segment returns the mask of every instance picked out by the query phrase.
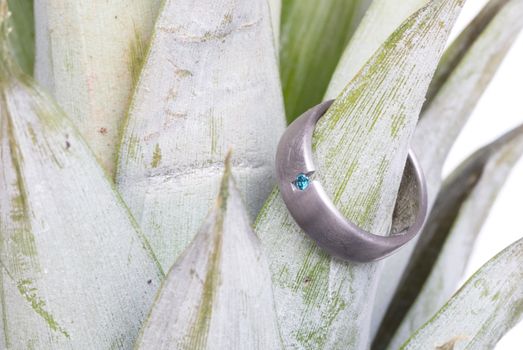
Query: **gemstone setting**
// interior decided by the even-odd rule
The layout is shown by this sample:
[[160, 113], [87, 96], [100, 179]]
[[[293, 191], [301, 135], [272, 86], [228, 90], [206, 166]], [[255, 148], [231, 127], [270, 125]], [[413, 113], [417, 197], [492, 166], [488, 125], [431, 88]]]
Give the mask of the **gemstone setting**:
[[310, 183], [310, 178], [305, 174], [301, 173], [297, 175], [295, 180], [293, 183], [296, 188], [302, 191], [303, 191], [309, 187]]

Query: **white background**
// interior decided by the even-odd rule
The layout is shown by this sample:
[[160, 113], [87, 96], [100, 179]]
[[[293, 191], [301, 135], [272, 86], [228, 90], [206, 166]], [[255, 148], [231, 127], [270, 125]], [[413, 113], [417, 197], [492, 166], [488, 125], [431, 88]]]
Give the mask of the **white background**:
[[[444, 170], [445, 175], [449, 172], [476, 149], [519, 124], [523, 123], [523, 35], [520, 35], [478, 105], [451, 152]], [[466, 272], [467, 278], [498, 252], [519, 238], [523, 237], [523, 198], [523, 160], [520, 160], [498, 197], [490, 214], [481, 232]], [[477, 13], [487, 0], [468, 0], [457, 22], [451, 39], [457, 35]], [[523, 323], [520, 323], [505, 336], [497, 346], [496, 350], [523, 350]]]

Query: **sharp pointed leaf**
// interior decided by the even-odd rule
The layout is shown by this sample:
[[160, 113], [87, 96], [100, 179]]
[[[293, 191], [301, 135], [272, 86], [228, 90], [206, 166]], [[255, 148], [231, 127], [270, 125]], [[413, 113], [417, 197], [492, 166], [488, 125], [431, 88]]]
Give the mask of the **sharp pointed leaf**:
[[418, 328], [424, 323], [439, 309], [455, 290], [463, 274], [477, 236], [494, 202], [495, 198], [515, 164], [523, 152], [523, 126], [513, 130], [492, 143], [479, 150], [462, 164], [446, 181], [434, 205], [433, 211], [422, 234], [395, 296], [392, 301], [376, 340], [376, 349], [385, 348], [388, 341], [392, 339], [389, 348], [396, 349]]
[[[494, 18], [500, 11], [510, 0], [490, 0], [480, 12], [452, 43], [442, 57], [428, 91], [424, 107], [428, 107], [440, 90], [452, 76], [454, 71], [460, 66], [461, 62], [469, 60], [469, 58], [465, 58], [473, 45], [477, 45], [478, 40], [480, 36], [485, 36], [485, 28], [490, 25]], [[507, 36], [510, 32], [510, 29], [505, 29], [502, 34]], [[488, 46], [495, 46], [495, 42]], [[492, 62], [493, 69], [496, 65]], [[486, 79], [485, 84], [491, 79]], [[517, 26], [511, 29], [517, 30]], [[506, 39], [502, 41], [506, 44]], [[500, 56], [503, 56], [500, 51]], [[512, 26], [506, 26], [509, 28]]]
[[162, 272], [148, 244], [92, 153], [62, 111], [36, 87], [30, 78], [21, 75], [6, 56], [2, 41], [0, 55], [0, 192], [0, 263], [2, 306], [6, 348], [21, 349], [110, 349], [128, 349], [134, 340], [162, 278]]
[[74, 122], [108, 173], [114, 175], [117, 148], [123, 119], [126, 114], [133, 85], [140, 69], [161, 0], [74, 1], [39, 0], [35, 2], [36, 30], [36, 54], [35, 75], [38, 82], [55, 96], [61, 106]]
[[[492, 0], [447, 50], [443, 61], [438, 68], [438, 76], [432, 82], [433, 95], [430, 104], [426, 104], [412, 142], [413, 148], [418, 155], [427, 183], [429, 207], [432, 205], [441, 186], [441, 176], [443, 165], [452, 146], [512, 44], [523, 26], [523, 2], [519, 0]], [[386, 260], [379, 288], [382, 292], [378, 295], [373, 316], [373, 334], [377, 331], [380, 323], [414, 249], [417, 240], [413, 240], [399, 252]]]
[[225, 152], [231, 145], [236, 151], [234, 166], [241, 191], [246, 195], [247, 207], [251, 217], [255, 216], [271, 189], [274, 170], [273, 163], [277, 143], [285, 124], [282, 99], [267, 0], [208, 0], [195, 2], [191, 0], [167, 0], [157, 23], [153, 40], [131, 107], [120, 153], [117, 183], [126, 201], [147, 234], [163, 266], [168, 269], [192, 239], [213, 201], [213, 194], [218, 190]]
[[[314, 141], [318, 170], [316, 175], [341, 212], [350, 220], [367, 230], [379, 234], [386, 234], [390, 226], [395, 202], [404, 169], [408, 146], [424, 99], [424, 95], [441, 54], [450, 29], [462, 5], [461, 1], [439, 1], [434, 1], [411, 17], [389, 38], [348, 86], [318, 124]], [[268, 254], [273, 277], [277, 311], [286, 347], [298, 349], [344, 349], [348, 347], [355, 349], [367, 347], [370, 318], [371, 300], [375, 291], [379, 264], [352, 264], [333, 259], [322, 251], [301, 232], [287, 212], [278, 192], [274, 191], [257, 219], [256, 228]]]
[[369, 7], [351, 39], [345, 48], [332, 77], [326, 93], [325, 99], [330, 99], [334, 98], [341, 92], [348, 82], [352, 80], [356, 74], [394, 31], [410, 16], [420, 8], [428, 3], [430, 0], [404, 0], [400, 1], [380, 0], [374, 0]]
[[33, 10], [33, 0], [8, 0], [8, 5], [12, 15], [13, 30], [10, 41], [11, 42], [16, 59], [21, 68], [29, 75], [33, 74], [35, 51], [34, 13]]
[[321, 101], [333, 72], [344, 49], [370, 2], [369, 0], [288, 0], [283, 2], [282, 13], [280, 62], [281, 74], [287, 118], [290, 122], [308, 109]]
[[[486, 88], [496, 72], [507, 52], [514, 42], [523, 26], [523, 0], [493, 0], [486, 7], [446, 52], [449, 57], [459, 46], [461, 50], [461, 59], [452, 70], [444, 81], [433, 81], [433, 84], [441, 84], [430, 103], [426, 105], [413, 140], [413, 146], [420, 155], [420, 161], [426, 175], [429, 195], [433, 201], [440, 187], [442, 167], [452, 146]], [[473, 41], [462, 42], [470, 36], [469, 32], [478, 33]], [[444, 61], [439, 70], [445, 70], [448, 63]], [[486, 22], [485, 17], [491, 20]]]
[[269, 268], [258, 239], [250, 226], [249, 219], [231, 174], [231, 165], [227, 161], [218, 200], [194, 240], [180, 257], [167, 276], [137, 345], [137, 349], [186, 349], [190, 350], [209, 349], [280, 349], [281, 345], [274, 306]]
[[440, 310], [436, 315], [413, 335], [401, 349], [408, 350], [425, 349], [429, 346], [441, 349], [493, 349], [500, 338], [521, 319], [523, 312], [523, 271], [521, 267], [523, 263], [523, 240], [519, 240], [504, 250], [482, 267]]

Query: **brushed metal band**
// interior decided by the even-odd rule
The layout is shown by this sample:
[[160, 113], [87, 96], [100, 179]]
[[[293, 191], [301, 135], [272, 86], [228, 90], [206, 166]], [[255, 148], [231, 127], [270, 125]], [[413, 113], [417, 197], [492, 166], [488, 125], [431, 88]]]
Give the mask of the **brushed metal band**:
[[425, 222], [427, 214], [427, 199], [425, 179], [421, 168], [412, 150], [409, 152], [407, 168], [411, 169], [418, 195], [417, 212], [414, 222], [410, 227], [396, 234], [389, 236], [378, 236], [364, 230], [347, 220], [334, 205], [324, 190], [320, 181], [308, 178], [316, 169], [313, 163], [312, 144], [312, 138], [315, 126], [317, 122], [334, 101], [331, 100], [320, 104], [310, 109], [293, 122], [286, 130], [279, 143], [276, 156], [276, 165], [277, 179], [281, 195], [290, 213], [296, 222], [316, 243], [330, 254], [339, 258], [359, 262], [369, 262], [378, 260], [390, 255], [403, 246], [420, 232]]

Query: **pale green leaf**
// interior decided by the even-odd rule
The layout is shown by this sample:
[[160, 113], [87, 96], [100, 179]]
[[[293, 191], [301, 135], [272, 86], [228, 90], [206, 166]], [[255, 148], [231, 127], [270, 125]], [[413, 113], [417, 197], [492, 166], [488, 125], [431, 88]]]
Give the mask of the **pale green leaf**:
[[420, 8], [428, 3], [430, 0], [403, 0], [399, 1], [383, 0], [374, 0], [371, 4], [345, 49], [338, 63], [335, 71], [332, 77], [325, 95], [325, 99], [330, 99], [334, 98], [341, 92], [348, 82], [352, 80], [356, 74], [394, 31], [410, 16]]
[[[499, 12], [510, 0], [490, 0], [479, 13], [471, 22], [459, 35], [446, 50], [439, 64], [427, 93], [425, 107], [429, 105], [440, 90], [451, 77], [464, 59], [470, 49], [478, 39], [484, 33], [485, 29]], [[505, 31], [509, 31], [514, 29], [505, 29]], [[486, 83], [491, 79], [486, 79]]]
[[463, 163], [445, 182], [436, 200], [430, 217], [421, 235], [415, 251], [406, 269], [404, 276], [388, 310], [376, 339], [376, 349], [384, 349], [393, 336], [389, 349], [396, 349], [418, 328], [436, 312], [453, 293], [462, 277], [476, 238], [494, 202], [497, 195], [513, 167], [523, 152], [523, 127], [519, 127], [504, 135], [494, 142], [482, 148]]
[[0, 187], [0, 266], [4, 340], [8, 349], [128, 349], [136, 337], [161, 281], [163, 274], [147, 242], [91, 151], [59, 107], [37, 88], [30, 78], [21, 75], [6, 57], [2, 41], [0, 55]]
[[268, 5], [266, 0], [206, 0], [195, 2], [191, 0], [167, 0], [157, 23], [150, 50], [132, 102], [120, 152], [117, 181], [121, 193], [142, 226], [163, 266], [167, 270], [192, 239], [213, 201], [219, 186], [225, 153], [230, 146], [235, 149], [233, 164], [241, 192], [245, 194], [247, 207], [251, 218], [255, 216], [272, 188], [274, 175], [274, 156], [277, 143], [285, 125], [282, 99]]
[[40, 0], [35, 2], [36, 38], [36, 52], [35, 75], [37, 81], [51, 93], [76, 125], [108, 173], [112, 176], [114, 172], [117, 150], [122, 124], [128, 108], [132, 88], [140, 70], [161, 0], [92, 0], [86, 1], [64, 0]]
[[[365, 229], [382, 235], [388, 232], [405, 163], [410, 137], [413, 133], [425, 94], [451, 28], [463, 1], [435, 0], [411, 17], [389, 38], [348, 86], [318, 124], [314, 139], [318, 170], [316, 174], [339, 209], [352, 221]], [[277, 311], [286, 348], [301, 349], [359, 349], [368, 347], [370, 314], [380, 264], [352, 264], [333, 259], [319, 249], [292, 221], [277, 191], [274, 191], [258, 218], [256, 228], [268, 255], [273, 279]]]
[[[3, 273], [0, 272], [0, 326], [0, 349], [7, 349], [7, 339], [5, 333], [4, 311], [5, 307], [5, 297], [4, 288]], [[0, 234], [1, 236], [1, 231]]]
[[411, 339], [400, 348], [405, 350], [424, 349], [431, 347], [438, 349], [452, 349], [456, 350], [469, 349], [493, 349], [498, 340], [522, 317], [523, 311], [523, 256], [523, 239], [514, 243], [485, 264], [452, 298], [435, 316], [413, 335]]
[[8, 0], [8, 5], [12, 15], [13, 30], [10, 39], [17, 62], [28, 75], [32, 75], [34, 66], [35, 46], [34, 18], [33, 5], [33, 0]]
[[[420, 161], [426, 175], [429, 194], [433, 202], [441, 183], [441, 173], [443, 165], [452, 146], [486, 88], [496, 72], [507, 52], [517, 37], [523, 26], [523, 0], [493, 0], [467, 28], [464, 32], [447, 51], [448, 56], [453, 54], [457, 47], [461, 48], [461, 59], [447, 75], [446, 79], [441, 78], [432, 84], [441, 84], [430, 103], [426, 105], [413, 140], [413, 146], [420, 156]], [[450, 70], [445, 60], [439, 70]], [[470, 40], [470, 32], [476, 33], [474, 40]], [[487, 17], [491, 21], [484, 21]]]
[[[280, 40], [280, 70], [288, 122], [293, 120], [306, 110], [321, 101], [333, 72], [346, 45], [369, 4], [371, 0], [283, 0], [282, 5], [282, 16]], [[345, 80], [345, 84], [350, 80]]]
[[[478, 101], [499, 67], [508, 50], [512, 45], [523, 25], [523, 2], [519, 0], [492, 0], [447, 50], [443, 60], [436, 72], [437, 76], [432, 82], [432, 95], [431, 102], [425, 104], [423, 113], [412, 142], [413, 147], [419, 158], [427, 183], [429, 207], [432, 205], [441, 186], [441, 174], [444, 163], [451, 148]], [[381, 279], [373, 316], [373, 334], [376, 332], [392, 296], [396, 289], [417, 241], [416, 238], [396, 254], [387, 258]]]
[[274, 350], [282, 348], [278, 329], [271, 286], [271, 278], [267, 262], [258, 239], [250, 226], [249, 219], [231, 174], [231, 163], [226, 161], [225, 172], [217, 201], [194, 240], [177, 261], [169, 273], [163, 285], [137, 345], [137, 349], [185, 349], [189, 350], [212, 349], [220, 350], [225, 349]]
[[282, 4], [282, 0], [268, 0], [268, 1], [270, 8], [271, 19], [273, 31], [273, 33], [275, 41], [275, 47], [278, 54], [279, 42], [280, 32], [281, 12]]

